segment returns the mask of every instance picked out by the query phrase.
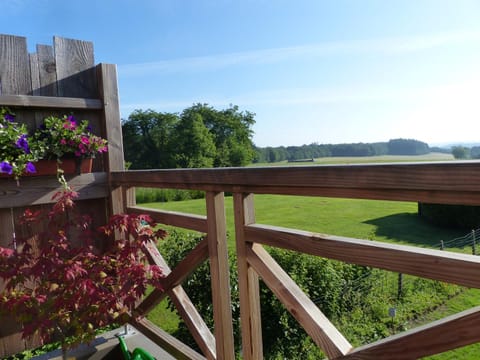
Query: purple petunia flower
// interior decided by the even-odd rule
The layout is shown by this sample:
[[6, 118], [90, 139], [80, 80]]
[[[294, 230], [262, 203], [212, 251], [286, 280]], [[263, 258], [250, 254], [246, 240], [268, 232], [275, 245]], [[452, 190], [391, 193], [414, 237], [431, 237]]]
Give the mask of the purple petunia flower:
[[27, 173], [35, 173], [37, 172], [35, 167], [33, 163], [29, 162], [28, 162], [25, 169]]
[[31, 153], [30, 152], [29, 145], [28, 146], [27, 136], [24, 134], [22, 134], [18, 139], [15, 145], [16, 145], [17, 148], [22, 149], [27, 154]]
[[6, 161], [4, 161], [0, 163], [0, 172], [9, 174], [10, 175], [11, 175], [13, 171], [13, 167]]
[[5, 114], [4, 117], [5, 120], [10, 122], [14, 122], [15, 119], [13, 115], [9, 114]]

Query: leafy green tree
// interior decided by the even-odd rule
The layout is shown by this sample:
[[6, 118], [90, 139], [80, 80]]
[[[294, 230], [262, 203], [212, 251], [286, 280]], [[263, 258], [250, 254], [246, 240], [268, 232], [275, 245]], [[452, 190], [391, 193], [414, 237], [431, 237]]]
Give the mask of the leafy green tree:
[[204, 125], [201, 114], [193, 112], [182, 113], [180, 120], [176, 125], [172, 140], [176, 147], [175, 161], [177, 167], [184, 168], [193, 168], [212, 167], [213, 165], [216, 152], [213, 136]]
[[189, 117], [193, 113], [200, 115], [205, 126], [212, 135], [216, 150], [214, 157], [213, 166], [218, 167], [243, 166], [251, 162], [254, 157], [253, 143], [252, 141], [253, 131], [251, 128], [255, 122], [254, 118], [255, 114], [250, 112], [240, 112], [238, 106], [231, 106], [224, 110], [217, 110], [206, 104], [196, 104], [182, 111], [181, 117]]
[[453, 147], [452, 148], [452, 153], [455, 159], [467, 159], [469, 156], [469, 149], [465, 147], [461, 146], [455, 146]]
[[131, 169], [171, 168], [175, 167], [175, 162], [174, 155], [176, 151], [171, 140], [175, 126], [179, 120], [178, 115], [170, 113], [160, 113], [150, 109], [148, 110], [135, 110], [122, 125], [125, 160], [131, 163]]

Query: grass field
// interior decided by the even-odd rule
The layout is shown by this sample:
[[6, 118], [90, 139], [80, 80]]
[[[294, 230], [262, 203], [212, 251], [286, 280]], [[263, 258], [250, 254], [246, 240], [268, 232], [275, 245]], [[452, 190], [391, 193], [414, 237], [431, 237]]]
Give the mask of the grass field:
[[295, 166], [336, 164], [348, 164], [371, 163], [386, 163], [399, 162], [444, 161], [450, 161], [454, 160], [454, 155], [442, 153], [430, 153], [423, 155], [414, 155], [410, 156], [402, 155], [385, 155], [377, 156], [355, 157], [323, 157], [314, 159], [314, 162], [293, 162], [283, 161], [272, 163], [256, 163], [248, 166], [254, 167], [275, 166]]

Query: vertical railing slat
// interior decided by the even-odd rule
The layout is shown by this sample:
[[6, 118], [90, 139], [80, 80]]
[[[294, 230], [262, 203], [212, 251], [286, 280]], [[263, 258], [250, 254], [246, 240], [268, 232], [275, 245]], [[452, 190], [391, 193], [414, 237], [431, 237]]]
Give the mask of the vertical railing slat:
[[231, 306], [231, 301], [229, 271], [227, 243], [224, 198], [224, 192], [210, 192], [206, 192], [207, 223], [208, 232], [207, 237], [209, 249], [212, 293], [213, 312], [215, 332], [217, 360], [230, 360], [235, 358]]
[[257, 274], [250, 266], [247, 261], [246, 248], [248, 245], [245, 237], [244, 226], [255, 223], [254, 200], [254, 195], [250, 194], [234, 193], [234, 201], [235, 227], [239, 286], [240, 308], [240, 319], [242, 331], [242, 352], [244, 360], [250, 360], [263, 359], [260, 299], [259, 290], [259, 279]]

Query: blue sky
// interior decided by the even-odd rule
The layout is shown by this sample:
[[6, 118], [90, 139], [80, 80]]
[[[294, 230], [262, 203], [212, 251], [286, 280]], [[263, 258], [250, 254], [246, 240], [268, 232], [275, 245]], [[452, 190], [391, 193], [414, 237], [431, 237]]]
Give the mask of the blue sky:
[[254, 141], [258, 146], [303, 145], [301, 144], [387, 141], [393, 138], [415, 138], [433, 145], [446, 142], [480, 142], [480, 0], [454, 0], [333, 0], [329, 1], [313, 0], [81, 0], [0, 0], [3, 19], [0, 33], [26, 36], [31, 53], [37, 44], [51, 44], [54, 35], [94, 42], [96, 62], [117, 63], [122, 117], [126, 118], [135, 109], [152, 109], [162, 112], [179, 112], [197, 102], [207, 103], [219, 109], [235, 104], [256, 114]]

